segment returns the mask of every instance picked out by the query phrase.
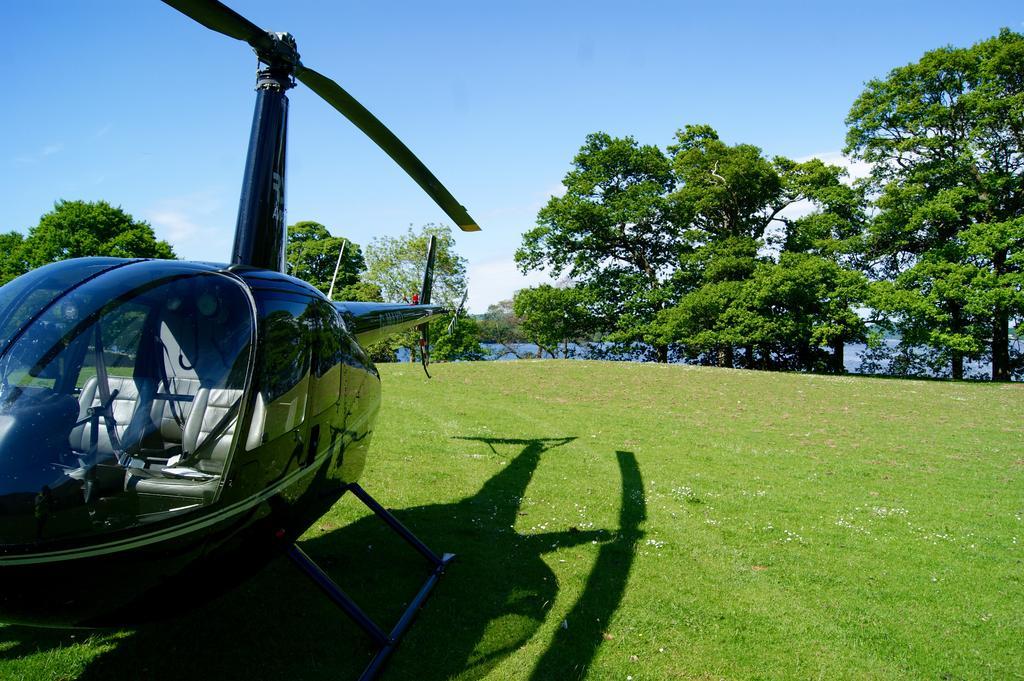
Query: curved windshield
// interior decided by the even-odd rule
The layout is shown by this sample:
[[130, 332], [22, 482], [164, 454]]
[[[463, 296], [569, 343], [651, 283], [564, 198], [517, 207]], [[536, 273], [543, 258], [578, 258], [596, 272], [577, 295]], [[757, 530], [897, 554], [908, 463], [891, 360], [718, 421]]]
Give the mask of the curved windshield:
[[121, 259], [96, 257], [75, 259], [50, 264], [27, 273], [0, 287], [0, 353], [13, 338], [16, 331], [26, 322], [53, 302], [55, 298], [73, 286], [97, 275], [105, 270], [132, 262]]
[[41, 305], [13, 332], [5, 328], [9, 342], [0, 357], [0, 543], [9, 545], [119, 529], [169, 517], [212, 503], [219, 492], [247, 374], [253, 325], [250, 298], [244, 287], [231, 277], [174, 263], [151, 261], [104, 272]]

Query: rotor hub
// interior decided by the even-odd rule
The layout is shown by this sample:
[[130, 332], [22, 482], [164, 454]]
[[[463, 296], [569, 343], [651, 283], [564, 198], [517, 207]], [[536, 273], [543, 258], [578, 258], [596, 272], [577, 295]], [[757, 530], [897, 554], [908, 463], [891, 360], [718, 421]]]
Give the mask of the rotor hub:
[[281, 64], [288, 64], [294, 69], [299, 63], [299, 55], [295, 39], [292, 34], [284, 32], [269, 32], [265, 33], [269, 39], [269, 45], [253, 48], [260, 61], [270, 66]]
[[265, 48], [254, 48], [259, 61], [266, 66], [257, 72], [257, 90], [270, 89], [283, 92], [295, 86], [294, 75], [296, 69], [300, 64], [296, 41], [292, 35], [288, 33], [267, 32], [267, 36], [270, 40], [270, 46]]

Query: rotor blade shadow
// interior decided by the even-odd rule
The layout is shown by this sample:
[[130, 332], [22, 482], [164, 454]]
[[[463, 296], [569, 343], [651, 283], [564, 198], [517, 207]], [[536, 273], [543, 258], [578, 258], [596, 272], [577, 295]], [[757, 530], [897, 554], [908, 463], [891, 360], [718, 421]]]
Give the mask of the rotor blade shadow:
[[534, 681], [544, 681], [550, 679], [581, 679], [585, 677], [610, 623], [623, 597], [634, 560], [637, 545], [643, 536], [641, 525], [647, 517], [642, 477], [633, 452], [617, 451], [617, 456], [622, 482], [619, 529], [612, 541], [601, 545], [593, 568], [582, 593], [565, 620], [566, 626], [557, 630], [550, 645], [538, 661], [530, 678]]

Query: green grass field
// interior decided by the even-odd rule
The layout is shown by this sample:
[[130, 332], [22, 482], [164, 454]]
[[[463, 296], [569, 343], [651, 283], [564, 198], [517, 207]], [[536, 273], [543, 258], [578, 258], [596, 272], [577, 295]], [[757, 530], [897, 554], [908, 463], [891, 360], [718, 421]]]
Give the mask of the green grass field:
[[[650, 679], [847, 678], [995, 679], [1024, 677], [1024, 386], [813, 376], [620, 363], [536, 361], [437, 365], [429, 383], [417, 366], [383, 365], [385, 406], [363, 484], [434, 548], [459, 554], [384, 675], [384, 679]], [[354, 679], [369, 657], [369, 642], [282, 560], [243, 586], [191, 615], [130, 631], [97, 633], [0, 628], [0, 679]], [[305, 536], [302, 546], [378, 618], [391, 622], [426, 573], [422, 559], [392, 538], [352, 499], [344, 499]]]

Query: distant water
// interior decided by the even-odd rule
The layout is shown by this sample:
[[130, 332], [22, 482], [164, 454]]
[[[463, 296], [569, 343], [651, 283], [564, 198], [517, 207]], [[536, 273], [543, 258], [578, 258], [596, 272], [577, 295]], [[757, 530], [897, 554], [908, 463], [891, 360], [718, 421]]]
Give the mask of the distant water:
[[[867, 351], [867, 345], [860, 343], [849, 343], [844, 346], [844, 366], [848, 373], [860, 373], [864, 355]], [[971, 377], [983, 374], [986, 378], [991, 376], [991, 363], [987, 362], [964, 360], [964, 376]], [[895, 350], [899, 344], [899, 339], [888, 338], [883, 341], [890, 350]]]
[[[482, 344], [482, 348], [489, 353], [489, 360], [506, 361], [529, 357], [536, 358], [539, 350], [537, 345], [529, 343], [512, 344], [513, 352], [499, 344]], [[860, 373], [867, 347], [861, 343], [847, 343], [844, 350], [844, 367], [848, 373]], [[568, 347], [568, 357], [574, 359], [584, 359], [593, 358], [595, 354], [590, 346], [570, 343]], [[965, 374], [969, 376], [979, 375], [990, 376], [991, 364], [987, 362], [975, 362], [965, 361]], [[641, 352], [629, 353], [611, 358], [606, 358], [627, 361], [638, 361], [642, 356]], [[408, 349], [401, 349], [398, 353], [398, 361], [408, 361]], [[899, 339], [885, 339], [884, 341], [892, 350], [898, 346]], [[557, 358], [564, 358], [565, 355], [560, 347], [556, 354]], [[545, 353], [544, 357], [548, 359], [549, 355]]]
[[[847, 343], [844, 348], [844, 367], [848, 373], [861, 373], [864, 356], [867, 351], [867, 346], [862, 343]], [[484, 348], [491, 354], [490, 358], [501, 361], [518, 359], [517, 355], [506, 350], [503, 346], [496, 344], [483, 344]], [[975, 362], [965, 361], [965, 371], [966, 375], [981, 374], [989, 376], [991, 372], [991, 364], [987, 362]], [[569, 358], [585, 359], [592, 357], [592, 351], [588, 346], [569, 344]], [[539, 348], [535, 344], [523, 343], [512, 346], [519, 356], [524, 356], [536, 357]], [[898, 345], [898, 339], [884, 339], [884, 343], [894, 350]], [[628, 361], [637, 359], [637, 356], [615, 358]], [[561, 358], [565, 356], [560, 348], [556, 355]]]

